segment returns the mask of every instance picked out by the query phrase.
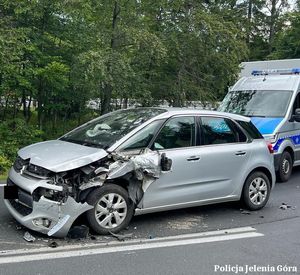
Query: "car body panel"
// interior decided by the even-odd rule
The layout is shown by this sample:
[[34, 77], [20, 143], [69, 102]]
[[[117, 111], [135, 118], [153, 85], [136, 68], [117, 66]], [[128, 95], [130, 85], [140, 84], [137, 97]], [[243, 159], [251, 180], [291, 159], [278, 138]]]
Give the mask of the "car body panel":
[[107, 156], [108, 154], [105, 150], [81, 145], [69, 142], [58, 140], [52, 140], [34, 144], [26, 147], [18, 151], [19, 156], [23, 159], [30, 159], [30, 163], [44, 168], [54, 172], [60, 172], [69, 170], [84, 166]]

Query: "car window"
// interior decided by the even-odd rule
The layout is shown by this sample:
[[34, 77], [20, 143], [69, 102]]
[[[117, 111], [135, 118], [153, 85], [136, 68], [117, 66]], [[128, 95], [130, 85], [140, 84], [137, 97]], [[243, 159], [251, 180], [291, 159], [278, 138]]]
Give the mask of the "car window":
[[133, 150], [139, 149], [143, 149], [147, 147], [159, 129], [163, 122], [163, 120], [158, 120], [151, 123], [146, 126], [141, 130], [135, 134], [122, 144], [118, 149], [118, 151]]
[[177, 117], [175, 118], [171, 118], [164, 126], [161, 130], [156, 139], [153, 145], [153, 149], [157, 150], [164, 149], [169, 149], [176, 148], [187, 147], [195, 145], [195, 117]]
[[218, 144], [231, 143], [238, 142], [239, 140], [239, 134], [241, 133], [237, 133], [234, 129], [233, 125], [231, 124], [230, 120], [224, 118], [210, 117], [202, 117], [201, 119], [202, 143], [204, 145]]

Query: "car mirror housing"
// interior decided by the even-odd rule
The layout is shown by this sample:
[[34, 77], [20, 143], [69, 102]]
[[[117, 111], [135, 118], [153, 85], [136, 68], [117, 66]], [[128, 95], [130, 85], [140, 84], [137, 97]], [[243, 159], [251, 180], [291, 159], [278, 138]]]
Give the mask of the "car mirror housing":
[[164, 171], [170, 171], [172, 166], [172, 160], [167, 157], [165, 153], [162, 153], [161, 158], [161, 170]]

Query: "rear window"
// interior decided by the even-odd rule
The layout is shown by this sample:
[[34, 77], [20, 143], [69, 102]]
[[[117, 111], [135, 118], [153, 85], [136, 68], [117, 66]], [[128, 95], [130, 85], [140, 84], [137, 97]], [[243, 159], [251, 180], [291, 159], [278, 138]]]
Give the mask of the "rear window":
[[250, 120], [250, 122], [241, 121], [237, 121], [237, 122], [247, 133], [252, 139], [263, 139], [263, 137], [259, 131], [253, 124]]

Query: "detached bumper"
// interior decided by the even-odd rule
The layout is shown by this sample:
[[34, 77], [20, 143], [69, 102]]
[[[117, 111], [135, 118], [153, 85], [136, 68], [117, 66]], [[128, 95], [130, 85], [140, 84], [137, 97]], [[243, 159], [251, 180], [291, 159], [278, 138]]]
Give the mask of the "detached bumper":
[[[22, 211], [16, 206], [17, 202], [14, 200], [4, 200], [6, 207], [11, 214], [19, 223], [28, 228], [35, 231], [57, 237], [65, 237], [73, 223], [81, 214], [94, 207], [86, 203], [77, 203], [70, 195], [64, 203], [51, 200], [41, 196], [39, 200], [32, 202], [32, 208], [30, 208], [23, 206], [28, 211]], [[21, 174], [16, 173], [14, 169], [12, 168], [9, 174], [9, 179], [19, 188], [28, 192], [28, 194], [32, 194], [35, 189], [40, 187], [44, 188], [46, 187], [53, 190], [60, 187], [46, 183], [47, 180], [33, 179], [24, 178]], [[47, 225], [44, 224], [40, 221], [47, 221]], [[22, 208], [22, 202], [19, 206]]]

